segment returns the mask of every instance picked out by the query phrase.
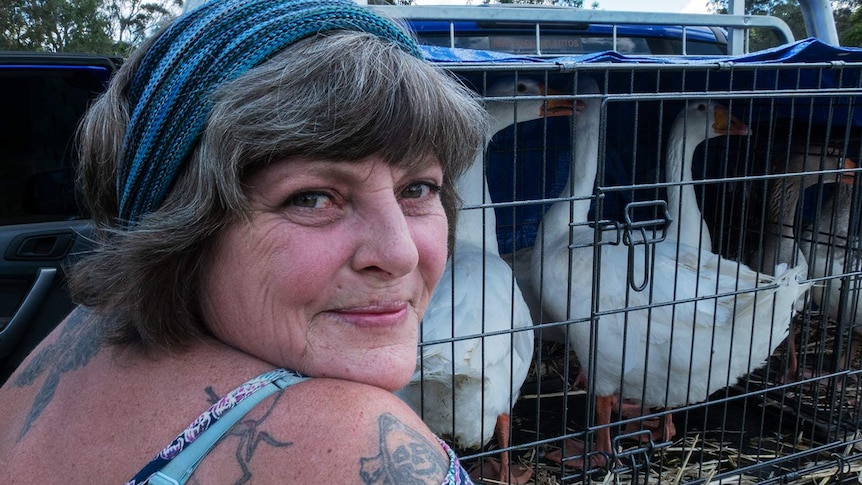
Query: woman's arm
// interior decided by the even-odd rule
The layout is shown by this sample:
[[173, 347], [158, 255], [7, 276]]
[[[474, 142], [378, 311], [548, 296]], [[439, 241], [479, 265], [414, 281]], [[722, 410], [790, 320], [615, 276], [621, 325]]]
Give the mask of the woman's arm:
[[414, 412], [388, 391], [362, 384], [333, 379], [312, 379], [291, 387], [265, 400], [229, 431], [225, 438], [213, 449], [192, 477], [202, 483], [292, 483], [419, 484], [440, 485], [445, 481], [452, 463], [444, 448]]

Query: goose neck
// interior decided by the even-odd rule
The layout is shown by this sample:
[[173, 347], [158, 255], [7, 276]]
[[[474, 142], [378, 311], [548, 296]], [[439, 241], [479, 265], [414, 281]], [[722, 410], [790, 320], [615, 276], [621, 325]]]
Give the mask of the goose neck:
[[548, 217], [567, 220], [571, 217], [571, 222], [587, 222], [591, 205], [598, 165], [598, 127], [591, 124], [586, 126], [576, 126], [575, 141], [570, 171], [567, 177], [566, 183], [559, 196], [561, 198], [572, 199], [560, 201], [554, 204], [544, 217]]
[[682, 128], [676, 128], [671, 132], [665, 165], [666, 178], [669, 184], [667, 188], [668, 210], [671, 215], [671, 221], [667, 229], [669, 236], [683, 244], [693, 247], [699, 247], [703, 250], [711, 251], [711, 239], [707, 226], [703, 223], [702, 214], [699, 208], [694, 187], [691, 183], [693, 179], [692, 170], [693, 157], [698, 143], [691, 139], [686, 137]]

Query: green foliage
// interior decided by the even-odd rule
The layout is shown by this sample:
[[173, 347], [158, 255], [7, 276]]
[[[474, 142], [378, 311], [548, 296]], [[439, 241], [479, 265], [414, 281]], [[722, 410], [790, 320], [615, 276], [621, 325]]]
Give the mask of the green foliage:
[[857, 8], [848, 18], [848, 24], [843, 30], [839, 30], [839, 37], [841, 45], [858, 47], [862, 47], [862, 8]]
[[836, 7], [833, 5], [836, 22], [836, 28], [838, 32], [840, 45], [845, 46], [862, 47], [862, 16], [862, 5], [852, 5], [842, 4]]
[[99, 0], [9, 0], [3, 14], [0, 26], [0, 45], [6, 49], [17, 50], [67, 52], [100, 52], [110, 48], [113, 43], [107, 31], [107, 21], [99, 10]]
[[0, 49], [7, 50], [61, 52], [78, 52], [125, 55], [130, 48], [138, 44], [161, 23], [175, 15], [182, 4], [182, 0], [152, 0], [148, 2], [143, 0], [3, 0], [4, 5], [0, 10]]
[[[798, 0], [745, 0], [745, 14], [770, 15], [780, 18], [788, 24], [796, 39], [802, 39], [808, 37], [801, 8]], [[833, 0], [831, 4], [836, 27], [841, 45], [846, 46], [858, 46], [862, 45], [862, 4], [862, 0]], [[762, 32], [755, 31], [751, 32], [751, 50], [755, 50], [773, 46], [778, 41]], [[714, 13], [728, 13], [728, 0], [708, 0], [708, 9]]]

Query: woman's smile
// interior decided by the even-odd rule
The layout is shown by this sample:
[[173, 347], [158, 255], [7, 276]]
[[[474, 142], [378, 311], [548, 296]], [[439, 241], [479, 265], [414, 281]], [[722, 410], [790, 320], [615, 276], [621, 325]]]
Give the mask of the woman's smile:
[[348, 307], [325, 312], [332, 315], [336, 319], [348, 324], [364, 328], [384, 328], [395, 327], [403, 324], [408, 321], [410, 304], [405, 301], [393, 301], [391, 302], [383, 302], [361, 306]]

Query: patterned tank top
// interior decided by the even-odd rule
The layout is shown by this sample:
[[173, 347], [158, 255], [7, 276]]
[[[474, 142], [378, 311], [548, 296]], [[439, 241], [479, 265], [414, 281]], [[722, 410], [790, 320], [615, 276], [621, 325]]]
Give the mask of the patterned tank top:
[[[197, 465], [225, 432], [257, 404], [271, 394], [308, 378], [286, 369], [275, 369], [246, 382], [220, 399], [194, 421], [129, 481], [125, 485], [140, 485], [183, 484], [190, 477]], [[449, 457], [449, 470], [442, 485], [472, 485], [473, 483], [452, 449], [440, 439], [436, 438]]]

